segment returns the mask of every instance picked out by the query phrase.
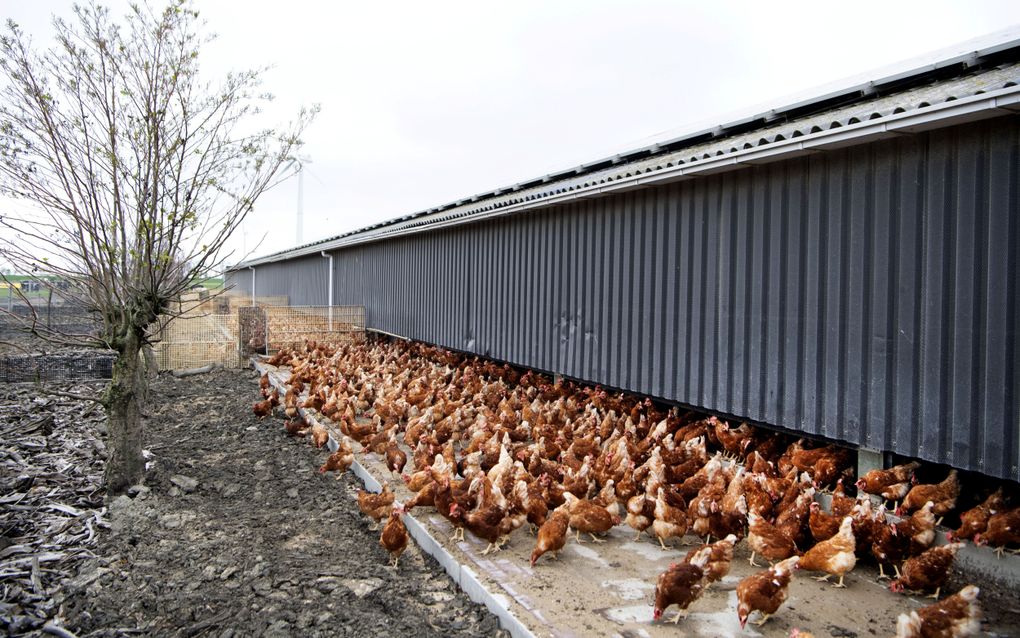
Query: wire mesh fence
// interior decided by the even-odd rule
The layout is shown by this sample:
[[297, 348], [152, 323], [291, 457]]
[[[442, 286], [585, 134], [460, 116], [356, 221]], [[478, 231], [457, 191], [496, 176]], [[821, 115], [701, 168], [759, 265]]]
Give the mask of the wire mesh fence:
[[[37, 295], [26, 303], [23, 299], [5, 300], [0, 313], [0, 382], [16, 383], [23, 382], [102, 380], [111, 378], [115, 352], [56, 344], [71, 341], [78, 337], [90, 337], [99, 334], [100, 325], [98, 316], [83, 306], [64, 302], [51, 294], [43, 296]], [[38, 334], [63, 335], [56, 343], [42, 338]]]
[[321, 342], [336, 343], [364, 338], [365, 324], [365, 307], [336, 306], [294, 307], [286, 306], [286, 297], [256, 298], [256, 305], [251, 306], [251, 298], [231, 295], [183, 298], [174, 315], [161, 318], [156, 335], [157, 363], [162, 370], [196, 368], [212, 364], [228, 367], [245, 367], [251, 354], [270, 354], [285, 346], [291, 346], [309, 339]]
[[97, 335], [100, 325], [98, 315], [82, 306], [75, 304], [46, 302], [48, 300], [36, 300], [31, 304], [17, 303], [4, 307], [5, 312], [0, 312], [0, 340], [25, 346], [34, 343], [31, 331], [34, 329], [68, 335]]
[[57, 352], [38, 354], [7, 354], [0, 356], [0, 382], [16, 383], [23, 382], [55, 382], [111, 379], [113, 364], [116, 354], [111, 351], [89, 350], [64, 350]]
[[[245, 367], [251, 354], [271, 354], [283, 347], [297, 345], [306, 340], [333, 343], [364, 340], [366, 317], [364, 306], [287, 306], [287, 296], [256, 297], [235, 295], [211, 293], [203, 290], [185, 294], [151, 330], [157, 365], [162, 370], [190, 369], [215, 364], [230, 368]], [[85, 380], [111, 378], [114, 356], [113, 352], [79, 349], [64, 349], [53, 353], [45, 343], [34, 338], [26, 328], [34, 323], [65, 334], [98, 334], [99, 325], [96, 316], [82, 307], [65, 304], [13, 305], [8, 313], [0, 313], [0, 341], [8, 343], [10, 348], [0, 348], [0, 382]]]
[[340, 343], [363, 338], [365, 329], [365, 310], [363, 306], [287, 306], [263, 308], [266, 319], [266, 345], [269, 353], [274, 352], [285, 346], [292, 346], [308, 340], [330, 343]]
[[241, 358], [246, 359], [254, 354], [268, 354], [267, 336], [268, 322], [264, 308], [253, 306], [238, 308], [239, 327], [238, 347]]
[[237, 314], [194, 313], [175, 317], [164, 317], [160, 319], [160, 326], [156, 336], [158, 340], [154, 348], [158, 367], [163, 370], [196, 368], [212, 364], [217, 364], [227, 367], [238, 367], [237, 336]]

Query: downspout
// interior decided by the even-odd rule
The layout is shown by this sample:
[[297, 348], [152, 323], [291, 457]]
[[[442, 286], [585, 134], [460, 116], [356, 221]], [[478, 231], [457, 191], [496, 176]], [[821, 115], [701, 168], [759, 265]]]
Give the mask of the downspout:
[[329, 259], [328, 288], [328, 328], [331, 333], [333, 330], [333, 279], [334, 275], [333, 264], [333, 255], [328, 253], [325, 251], [320, 251], [321, 256]]
[[254, 307], [256, 304], [256, 281], [255, 266], [248, 266], [252, 274], [252, 282], [251, 301], [251, 305]]

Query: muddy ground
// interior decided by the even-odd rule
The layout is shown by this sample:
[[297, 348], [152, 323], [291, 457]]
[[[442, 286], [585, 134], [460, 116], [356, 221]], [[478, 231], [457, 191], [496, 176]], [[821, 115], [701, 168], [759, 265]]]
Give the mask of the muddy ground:
[[153, 635], [164, 636], [332, 636], [355, 635], [489, 636], [501, 634], [494, 616], [468, 600], [432, 559], [411, 544], [395, 570], [387, 565], [388, 557], [354, 499], [359, 483], [349, 472], [339, 479], [316, 471], [328, 453], [310, 447], [307, 439], [285, 438], [279, 419], [257, 420], [250, 407], [258, 389], [253, 371], [223, 371], [184, 379], [162, 376], [151, 391], [155, 403], [146, 422], [146, 448], [152, 452], [144, 489], [133, 498], [121, 497], [110, 503], [111, 531], [101, 537], [95, 558], [85, 564], [62, 606], [66, 626], [81, 636]]

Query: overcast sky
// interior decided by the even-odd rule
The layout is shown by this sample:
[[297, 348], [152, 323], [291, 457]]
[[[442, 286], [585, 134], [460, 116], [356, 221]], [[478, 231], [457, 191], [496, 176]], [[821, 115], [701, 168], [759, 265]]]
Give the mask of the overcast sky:
[[[321, 103], [322, 113], [307, 133], [303, 154], [311, 159], [304, 181], [304, 243], [576, 165], [684, 132], [697, 123], [718, 124], [755, 106], [760, 111], [813, 88], [1020, 24], [1020, 2], [1013, 0], [838, 2], [671, 2], [663, 0], [571, 1], [359, 2], [208, 0], [195, 3], [218, 39], [204, 51], [204, 68], [211, 71], [273, 65], [265, 77], [266, 88], [276, 94], [275, 115], [285, 121], [303, 105]], [[292, 179], [263, 197], [231, 246], [263, 255], [296, 246], [297, 179]], [[14, 19], [41, 44], [50, 40], [50, 15], [70, 15], [70, 2], [59, 0], [0, 0], [3, 17]], [[125, 1], [108, 2], [116, 14], [124, 14]]]

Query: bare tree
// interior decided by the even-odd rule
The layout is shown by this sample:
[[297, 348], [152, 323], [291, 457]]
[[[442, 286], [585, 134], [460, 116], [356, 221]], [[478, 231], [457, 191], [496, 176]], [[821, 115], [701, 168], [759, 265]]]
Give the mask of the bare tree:
[[144, 471], [140, 412], [146, 381], [139, 364], [139, 351], [148, 342], [147, 328], [201, 275], [223, 264], [225, 243], [263, 192], [278, 182], [297, 151], [300, 135], [317, 110], [304, 110], [285, 131], [255, 128], [260, 102], [272, 97], [260, 93], [260, 70], [229, 74], [216, 84], [199, 76], [200, 48], [210, 40], [189, 0], [171, 0], [164, 10], [136, 4], [120, 24], [99, 6], [75, 6], [73, 20], [54, 18], [56, 41], [52, 48], [37, 52], [30, 38], [11, 21], [0, 40], [0, 141], [0, 192], [19, 201], [0, 217], [0, 256], [20, 270], [58, 277], [69, 285], [60, 294], [98, 314], [99, 334], [59, 334], [36, 323], [32, 331], [47, 339], [113, 349], [117, 354], [112, 381], [100, 400], [107, 410], [110, 450], [105, 477], [109, 494], [120, 493], [140, 480]]

